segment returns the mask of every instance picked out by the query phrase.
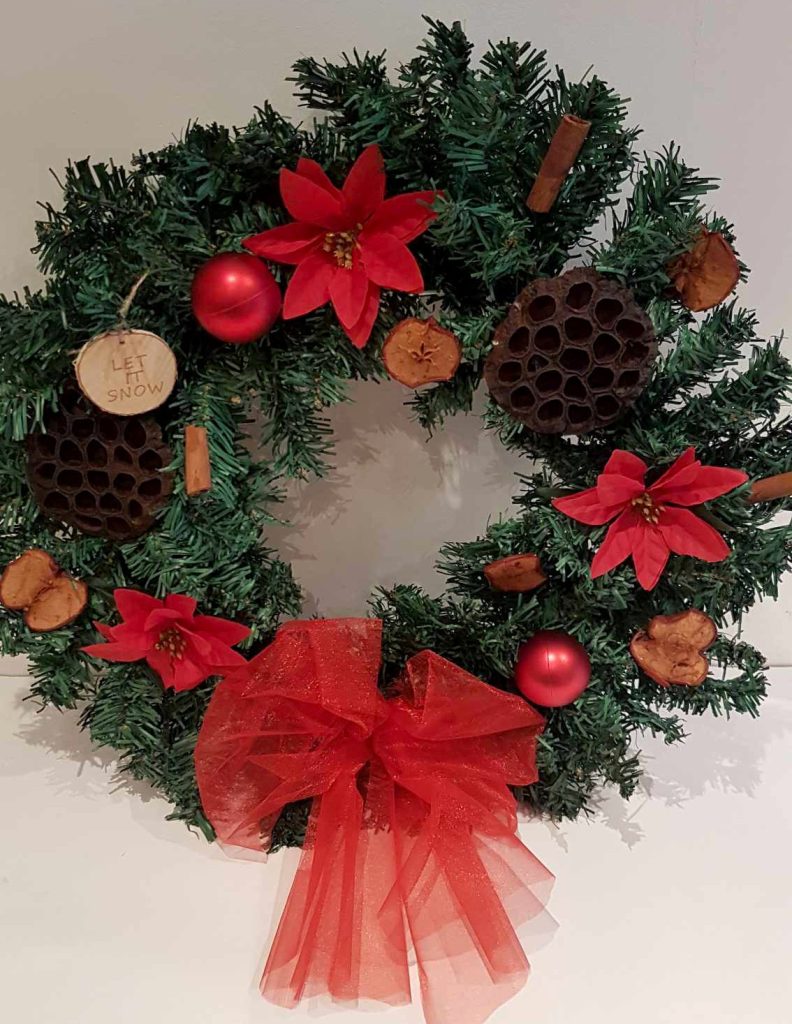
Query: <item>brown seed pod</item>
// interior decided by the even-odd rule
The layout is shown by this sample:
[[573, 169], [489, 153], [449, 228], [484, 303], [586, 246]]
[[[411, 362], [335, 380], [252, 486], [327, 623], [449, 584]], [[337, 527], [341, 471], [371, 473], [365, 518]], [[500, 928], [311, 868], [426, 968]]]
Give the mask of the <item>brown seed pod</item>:
[[483, 570], [485, 576], [493, 589], [505, 592], [526, 592], [534, 589], [545, 583], [547, 578], [542, 570], [540, 561], [537, 555], [529, 553], [508, 556], [494, 561], [485, 566]]
[[650, 318], [635, 302], [630, 291], [590, 268], [577, 268], [555, 278], [535, 280], [521, 292], [496, 331], [492, 349], [485, 363], [485, 376], [492, 398], [516, 419], [535, 431], [546, 434], [581, 434], [615, 423], [643, 392], [658, 348]]
[[692, 249], [675, 260], [668, 266], [667, 271], [682, 304], [692, 312], [704, 311], [723, 302], [738, 284], [740, 271], [737, 258], [729, 242], [719, 233], [702, 229]]
[[6, 607], [13, 610], [24, 610], [24, 620], [29, 629], [35, 632], [48, 632], [62, 627], [74, 620], [85, 608], [88, 598], [88, 589], [85, 583], [75, 579], [62, 572], [48, 553], [40, 549], [31, 549], [12, 561], [6, 568], [0, 580], [0, 602]]
[[74, 386], [64, 393], [58, 411], [46, 416], [44, 432], [27, 437], [27, 476], [38, 505], [45, 514], [90, 536], [126, 541], [142, 535], [154, 524], [156, 510], [166, 502], [172, 490], [172, 474], [162, 471], [172, 460], [172, 454], [163, 441], [159, 426], [153, 419], [135, 416], [116, 417], [96, 410]]
[[703, 652], [709, 648], [717, 637], [717, 626], [705, 613], [695, 609], [690, 609], [673, 615], [659, 615], [650, 620], [646, 628], [635, 634], [630, 645], [630, 653], [638, 665], [649, 677], [662, 686], [673, 684], [697, 686], [704, 682], [708, 675], [709, 663]]
[[442, 327], [431, 317], [425, 321], [415, 318], [409, 318], [400, 322], [390, 331], [383, 345], [382, 356], [386, 371], [394, 379], [412, 389], [425, 384], [450, 380], [458, 369], [461, 358], [461, 344], [452, 332]]

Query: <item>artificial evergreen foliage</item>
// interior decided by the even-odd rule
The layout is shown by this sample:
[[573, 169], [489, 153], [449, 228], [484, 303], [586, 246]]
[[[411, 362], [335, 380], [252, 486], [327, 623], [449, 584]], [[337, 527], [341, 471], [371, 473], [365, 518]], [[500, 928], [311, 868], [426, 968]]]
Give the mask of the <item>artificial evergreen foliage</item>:
[[[490, 403], [484, 423], [527, 460], [515, 517], [493, 524], [479, 540], [445, 546], [440, 563], [449, 587], [438, 599], [405, 582], [375, 596], [372, 610], [385, 620], [385, 686], [415, 651], [428, 646], [497, 686], [509, 687], [518, 644], [539, 629], [565, 629], [584, 643], [593, 664], [592, 684], [575, 704], [549, 712], [539, 755], [541, 781], [522, 795], [538, 810], [561, 818], [589, 810], [600, 785], [613, 784], [627, 797], [641, 776], [635, 741], [646, 731], [673, 743], [683, 738], [682, 713], [755, 713], [765, 692], [764, 658], [739, 638], [740, 616], [761, 596], [775, 596], [780, 577], [792, 560], [791, 530], [771, 523], [783, 503], [748, 505], [744, 489], [698, 510], [726, 534], [734, 554], [716, 565], [674, 556], [655, 591], [641, 592], [630, 566], [592, 582], [588, 565], [605, 529], [588, 529], [553, 510], [550, 497], [591, 485], [614, 447], [629, 449], [660, 470], [692, 443], [704, 463], [742, 468], [755, 478], [790, 469], [792, 425], [783, 410], [792, 389], [792, 371], [777, 342], [758, 338], [754, 315], [732, 302], [696, 319], [668, 295], [667, 262], [690, 248], [702, 223], [734, 240], [730, 224], [702, 205], [716, 183], [687, 166], [673, 144], [656, 156], [641, 156], [623, 99], [594, 75], [574, 84], [532, 47], [507, 41], [490, 45], [477, 64], [461, 27], [432, 23], [416, 57], [391, 75], [383, 55], [353, 54], [337, 63], [304, 58], [294, 65], [297, 94], [320, 115], [319, 123], [295, 128], [266, 104], [240, 130], [192, 123], [178, 141], [155, 153], [137, 155], [130, 169], [81, 161], [65, 169], [62, 202], [38, 224], [38, 255], [48, 281], [42, 291], [0, 300], [1, 562], [34, 545], [48, 550], [65, 571], [88, 581], [91, 610], [54, 634], [31, 634], [14, 613], [0, 613], [0, 641], [5, 652], [30, 656], [34, 696], [59, 708], [77, 708], [94, 741], [117, 749], [122, 768], [157, 787], [174, 804], [174, 815], [212, 835], [196, 794], [191, 753], [213, 682], [184, 693], [167, 692], [145, 664], [102, 665], [78, 653], [97, 638], [90, 620], [111, 621], [113, 588], [121, 584], [157, 594], [190, 593], [204, 612], [244, 621], [254, 629], [247, 654], [268, 642], [279, 620], [299, 615], [299, 594], [288, 568], [266, 547], [266, 527], [277, 511], [279, 480], [325, 473], [333, 450], [325, 409], [345, 399], [348, 380], [384, 377], [378, 350], [387, 331], [402, 317], [432, 312], [463, 343], [463, 363], [453, 381], [420, 391], [409, 403], [426, 430], [440, 430], [447, 415], [469, 411], [495, 327], [518, 292], [534, 277], [558, 274], [571, 263], [589, 263], [631, 288], [654, 322], [662, 351], [648, 386], [630, 413], [611, 428], [573, 439], [532, 434]], [[277, 325], [263, 342], [236, 348], [204, 335], [190, 312], [190, 283], [196, 268], [217, 251], [239, 250], [242, 238], [289, 220], [278, 193], [278, 171], [304, 154], [318, 160], [339, 183], [362, 148], [376, 141], [384, 151], [390, 192], [441, 188], [437, 221], [413, 246], [429, 291], [420, 298], [386, 291], [372, 341], [362, 352], [351, 346], [328, 309]], [[166, 337], [179, 359], [178, 389], [157, 415], [175, 458], [176, 490], [153, 530], [132, 543], [117, 545], [55, 528], [34, 506], [24, 474], [24, 438], [57, 402], [79, 344], [116, 323], [122, 299], [145, 271], [128, 323]], [[652, 617], [692, 606], [705, 610], [723, 630], [711, 653], [713, 675], [697, 689], [661, 687], [640, 675], [628, 651], [629, 638]], [[573, 113], [593, 122], [588, 139], [549, 216], [530, 214], [524, 202], [561, 114]], [[494, 593], [481, 573], [487, 561], [524, 550], [539, 553], [549, 581], [525, 596]], [[181, 481], [184, 426], [192, 422], [208, 428], [214, 488], [199, 498], [186, 498]], [[287, 809], [276, 829], [275, 845], [300, 841], [306, 815], [303, 805]]]

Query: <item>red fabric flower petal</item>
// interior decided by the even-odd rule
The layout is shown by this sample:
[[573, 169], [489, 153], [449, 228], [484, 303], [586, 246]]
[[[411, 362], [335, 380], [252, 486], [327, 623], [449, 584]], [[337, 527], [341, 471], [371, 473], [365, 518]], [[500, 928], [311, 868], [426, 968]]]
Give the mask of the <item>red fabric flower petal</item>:
[[192, 625], [195, 630], [224, 644], [232, 646], [247, 638], [251, 632], [250, 628], [239, 623], [219, 617], [204, 615], [199, 615], [194, 618]]
[[186, 644], [184, 656], [191, 659], [197, 663], [205, 664], [213, 649], [209, 638], [201, 636], [196, 632], [187, 628], [183, 625], [177, 625], [175, 628]]
[[137, 623], [123, 622], [115, 626], [111, 627], [106, 626], [99, 630], [106, 638], [115, 642], [123, 644], [148, 644], [150, 641], [150, 637], [144, 627]]
[[342, 193], [346, 210], [353, 220], [362, 224], [366, 222], [382, 203], [384, 198], [386, 182], [383, 157], [378, 145], [374, 144], [364, 149], [351, 168], [343, 185]]
[[671, 502], [678, 505], [687, 506], [698, 505], [727, 493], [747, 481], [748, 477], [743, 471], [719, 467], [703, 466], [697, 461], [678, 471], [664, 482], [662, 476], [650, 490], [653, 499], [658, 502]]
[[152, 647], [146, 655], [146, 661], [149, 666], [160, 678], [165, 688], [173, 688], [175, 681], [175, 677], [174, 660], [167, 651], [161, 650]]
[[670, 552], [668, 546], [659, 529], [641, 520], [633, 537], [633, 559], [637, 579], [641, 587], [648, 591], [653, 589], [659, 581], [666, 566]]
[[[683, 498], [687, 496], [688, 488], [697, 481], [699, 474], [703, 468], [701, 462], [695, 458], [695, 451], [694, 447], [688, 447], [648, 490], [657, 502], [670, 501], [675, 503], [688, 504]], [[707, 467], [708, 469], [717, 467]]]
[[[646, 590], [654, 589], [661, 577], [671, 552], [695, 557], [708, 561], [719, 561], [728, 556], [730, 549], [717, 530], [682, 506], [696, 505], [728, 492], [748, 479], [742, 471], [718, 467], [701, 466], [692, 447], [686, 450], [647, 491], [644, 487], [645, 463], [630, 453], [618, 450], [613, 452], [595, 487], [567, 497], [553, 500], [553, 506], [573, 518], [589, 525], [599, 525], [607, 521], [620, 508], [624, 510], [610, 528], [591, 565], [591, 576], [596, 578], [618, 565], [632, 552], [638, 583]], [[632, 499], [643, 493], [648, 493], [661, 514], [657, 525], [648, 521], [631, 506]]]
[[394, 236], [384, 232], [374, 232], [364, 229], [358, 240], [361, 250], [366, 273], [369, 279], [381, 287], [407, 292], [418, 292], [423, 290], [423, 278], [419, 267], [414, 257], [405, 244]]
[[165, 688], [172, 688], [178, 692], [193, 688], [213, 674], [210, 667], [185, 657], [178, 659], [174, 659], [165, 651], [152, 649], [146, 657], [146, 661], [150, 668], [159, 675]]
[[407, 243], [422, 234], [437, 216], [436, 212], [430, 207], [441, 193], [433, 191], [420, 191], [395, 196], [385, 200], [380, 206], [368, 222], [367, 227], [373, 232], [385, 231]]
[[321, 251], [308, 256], [296, 269], [290, 280], [284, 297], [283, 318], [289, 319], [303, 315], [325, 304], [330, 299], [330, 283], [334, 274], [339, 268]]
[[340, 202], [342, 198], [341, 190], [334, 185], [321, 166], [315, 161], [309, 158], [304, 157], [300, 157], [297, 164], [296, 173], [309, 179], [329, 193], [333, 197]]
[[674, 462], [655, 482], [649, 489], [654, 494], [657, 490], [675, 482], [679, 474], [688, 469], [696, 464], [700, 465], [695, 456], [695, 449], [691, 446], [682, 453]]
[[305, 222], [331, 230], [340, 228], [344, 222], [341, 203], [322, 187], [310, 179], [283, 167], [280, 172], [280, 189], [282, 198], [287, 210], [295, 220]]
[[145, 656], [149, 645], [141, 635], [141, 640], [137, 642], [117, 642], [113, 641], [84, 646], [81, 651], [91, 656], [105, 660], [120, 662], [132, 662], [140, 660]]
[[571, 495], [553, 499], [552, 504], [554, 508], [573, 519], [587, 525], [597, 526], [602, 525], [614, 517], [621, 509], [621, 504], [611, 505], [603, 505], [599, 498], [597, 486]]
[[[382, 154], [376, 143], [365, 148], [351, 167], [342, 189], [338, 189], [317, 162], [302, 156], [294, 172], [284, 167], [279, 174], [283, 203], [297, 223], [277, 227], [245, 239], [244, 246], [256, 255], [297, 266], [286, 290], [283, 308], [284, 320], [301, 316], [331, 301], [341, 325], [357, 348], [366, 345], [379, 309], [379, 291], [381, 287], [410, 292], [422, 291], [424, 286], [420, 269], [405, 243], [420, 234], [437, 215], [430, 207], [439, 194], [434, 191], [415, 192], [385, 200], [386, 179]], [[349, 232], [357, 241], [351, 276], [324, 252], [326, 232]]]
[[211, 675], [224, 675], [242, 666], [247, 665], [247, 660], [241, 653], [234, 650], [226, 645], [213, 642], [211, 652], [207, 659], [207, 663], [211, 668]]
[[604, 506], [613, 506], [624, 505], [630, 502], [633, 498], [643, 494], [645, 490], [643, 482], [617, 473], [603, 473], [598, 478], [596, 488], [598, 498]]
[[173, 687], [176, 692], [182, 692], [193, 688], [213, 674], [212, 672], [207, 670], [204, 666], [195, 664], [188, 659], [185, 658], [175, 663], [173, 671]]
[[[228, 667], [236, 667], [245, 663], [244, 657], [229, 646], [246, 638], [251, 632], [246, 626], [213, 616], [194, 616], [197, 603], [190, 595], [170, 594], [162, 601], [137, 591], [119, 589], [116, 593], [118, 608], [132, 617], [113, 628], [97, 622], [98, 630], [108, 642], [86, 646], [83, 651], [91, 656], [117, 662], [133, 662], [145, 658], [150, 667], [159, 674], [164, 686], [187, 689]], [[162, 633], [177, 631], [184, 642], [184, 649], [176, 654], [158, 646]]]
[[163, 602], [152, 596], [138, 590], [122, 588], [116, 588], [113, 593], [114, 600], [121, 616], [125, 623], [135, 628], [142, 628], [148, 616], [153, 610], [163, 607]]
[[617, 449], [612, 452], [604, 469], [604, 474], [617, 474], [643, 483], [648, 467], [646, 463], [637, 456], [624, 450]]
[[592, 562], [590, 570], [591, 578], [594, 579], [610, 571], [626, 560], [632, 552], [635, 535], [638, 528], [639, 518], [632, 509], [626, 509], [610, 527]]
[[175, 594], [171, 594], [165, 597], [165, 607], [178, 613], [185, 618], [192, 618], [197, 607], [197, 601], [193, 598], [187, 595]]
[[658, 527], [670, 549], [677, 554], [692, 556], [710, 562], [716, 562], [724, 559], [730, 554], [730, 548], [720, 533], [693, 513], [687, 509], [667, 507], [663, 510]]
[[145, 623], [144, 628], [146, 632], [159, 632], [173, 627], [176, 622], [181, 618], [181, 613], [174, 609], [164, 608], [158, 608], [151, 612]]
[[355, 346], [362, 349], [368, 341], [379, 311], [380, 290], [377, 285], [369, 283], [364, 306], [360, 319], [351, 328], [344, 327], [345, 332]]
[[278, 262], [288, 264], [298, 264], [313, 250], [319, 246], [324, 235], [323, 230], [309, 223], [292, 222], [268, 230], [245, 239], [242, 244], [250, 253]]
[[180, 662], [176, 662], [173, 671], [173, 688], [178, 694], [186, 690], [191, 690], [215, 673], [209, 672], [201, 665], [195, 665], [186, 658], [182, 658]]
[[342, 269], [333, 276], [330, 285], [330, 297], [335, 311], [342, 325], [346, 328], [354, 326], [361, 317], [368, 293], [368, 279], [361, 260], [356, 254], [351, 269]]

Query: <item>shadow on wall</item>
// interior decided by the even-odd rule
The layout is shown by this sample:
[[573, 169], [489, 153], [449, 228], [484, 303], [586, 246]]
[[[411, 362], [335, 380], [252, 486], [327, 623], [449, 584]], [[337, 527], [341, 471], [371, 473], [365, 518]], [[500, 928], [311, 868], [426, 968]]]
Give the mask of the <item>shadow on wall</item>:
[[[772, 694], [763, 705], [760, 717], [740, 716], [724, 717], [702, 716], [688, 717], [685, 722], [688, 739], [682, 744], [666, 745], [659, 739], [648, 736], [637, 743], [645, 773], [633, 798], [625, 802], [613, 788], [605, 789], [594, 819], [617, 831], [626, 846], [633, 846], [645, 837], [641, 822], [641, 812], [650, 800], [672, 807], [680, 807], [704, 796], [710, 788], [725, 794], [755, 795], [763, 777], [766, 750], [774, 740], [792, 735], [792, 702], [783, 691], [783, 670], [771, 671], [771, 682], [775, 682], [779, 697]], [[554, 839], [563, 849], [567, 849], [565, 822], [558, 826], [547, 824]]]
[[[736, 716], [731, 719], [707, 717], [690, 718], [687, 722], [689, 742], [670, 746], [650, 738], [640, 744], [646, 775], [636, 796], [628, 802], [611, 789], [605, 791], [592, 821], [613, 828], [628, 847], [642, 840], [641, 811], [650, 799], [676, 808], [703, 796], [708, 789], [753, 796], [762, 778], [766, 750], [772, 741], [792, 734], [792, 701], [781, 696], [767, 700], [761, 717]], [[37, 747], [56, 757], [48, 771], [53, 784], [61, 791], [106, 800], [109, 794], [120, 801], [131, 794], [133, 813], [149, 831], [166, 840], [182, 844], [189, 838], [187, 830], [165, 821], [168, 805], [159, 799], [152, 788], [117, 770], [117, 763], [111, 751], [93, 748], [87, 733], [79, 730], [76, 712], [60, 712], [50, 707], [37, 712], [34, 703], [24, 700], [25, 690], [20, 688], [15, 704], [21, 726], [15, 736], [31, 748], [30, 759], [14, 757], [15, 774], [41, 769], [41, 759], [34, 754]], [[567, 849], [568, 822], [545, 824], [558, 846]], [[63, 771], [63, 761], [74, 763], [74, 771]], [[8, 767], [0, 765], [0, 774], [10, 774]], [[775, 672], [775, 679], [781, 681], [781, 672]]]
[[431, 439], [413, 419], [404, 403], [411, 393], [405, 387], [388, 382], [357, 382], [350, 389], [351, 401], [334, 408], [329, 415], [336, 442], [332, 469], [324, 479], [290, 484], [286, 504], [275, 510], [289, 525], [271, 527], [267, 539], [291, 564], [306, 594], [304, 613], [331, 616], [366, 614], [366, 604], [374, 587], [413, 582], [436, 594], [442, 589], [442, 580], [433, 568], [440, 548], [445, 541], [472, 539], [482, 534], [489, 522], [510, 513], [512, 498], [520, 488], [514, 473], [528, 470], [530, 463], [503, 449], [492, 433], [484, 430], [480, 414], [485, 398], [479, 393], [474, 414], [454, 417]]

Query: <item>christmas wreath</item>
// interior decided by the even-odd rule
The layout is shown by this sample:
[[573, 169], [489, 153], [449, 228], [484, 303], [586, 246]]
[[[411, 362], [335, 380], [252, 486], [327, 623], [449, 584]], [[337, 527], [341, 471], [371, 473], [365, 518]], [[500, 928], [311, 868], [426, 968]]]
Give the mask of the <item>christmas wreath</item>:
[[[791, 528], [772, 523], [789, 492], [791, 368], [778, 341], [757, 337], [755, 315], [729, 296], [747, 270], [736, 255], [733, 226], [703, 205], [716, 183], [685, 164], [677, 147], [641, 156], [623, 98], [595, 75], [573, 83], [538, 50], [509, 40], [490, 45], [476, 66], [462, 28], [429, 21], [428, 39], [392, 79], [381, 54], [295, 62], [296, 94], [322, 117], [309, 127], [294, 126], [267, 104], [240, 130], [193, 123], [171, 146], [136, 157], [130, 169], [82, 160], [65, 169], [62, 201], [36, 226], [44, 288], [0, 300], [2, 556], [0, 639], [4, 653], [28, 655], [36, 699], [74, 709], [95, 743], [116, 749], [121, 769], [152, 784], [173, 804], [172, 816], [228, 842], [273, 848], [303, 843], [313, 796], [323, 811], [311, 818], [312, 856], [356, 857], [345, 826], [363, 792], [373, 855], [391, 830], [410, 837], [402, 884], [426, 834], [425, 815], [444, 822], [443, 871], [454, 889], [453, 859], [488, 859], [471, 845], [471, 829], [510, 844], [513, 796], [554, 819], [588, 812], [604, 784], [630, 796], [642, 772], [635, 739], [647, 732], [680, 742], [684, 713], [756, 713], [765, 692], [764, 657], [739, 637], [741, 616], [760, 596], [773, 596], [792, 559]], [[470, 407], [482, 379], [491, 393], [484, 426], [528, 460], [515, 516], [492, 524], [478, 540], [445, 545], [438, 563], [449, 584], [440, 598], [404, 582], [372, 596], [372, 621], [278, 624], [300, 615], [300, 594], [288, 566], [265, 544], [284, 478], [326, 473], [333, 445], [325, 414], [355, 378], [408, 386], [411, 412], [429, 432]], [[267, 984], [288, 1001], [317, 986], [310, 976], [283, 978], [300, 937], [284, 927]], [[430, 928], [405, 895], [414, 946], [436, 960], [432, 939], [454, 916], [441, 906]], [[308, 865], [295, 901], [317, 913], [320, 885]], [[514, 949], [489, 974], [512, 980], [522, 969]], [[431, 743], [443, 745], [442, 789], [425, 760]], [[326, 987], [340, 995], [356, 994], [350, 965]], [[382, 765], [390, 786], [412, 794], [391, 806], [383, 794]], [[496, 912], [467, 874], [487, 912], [471, 929], [491, 927]], [[453, 890], [456, 910], [476, 895]]]

